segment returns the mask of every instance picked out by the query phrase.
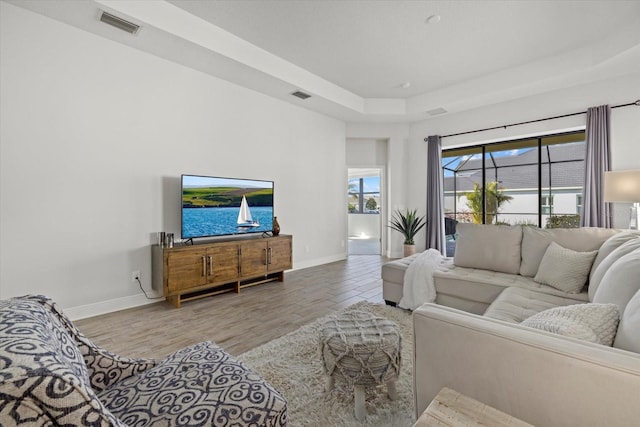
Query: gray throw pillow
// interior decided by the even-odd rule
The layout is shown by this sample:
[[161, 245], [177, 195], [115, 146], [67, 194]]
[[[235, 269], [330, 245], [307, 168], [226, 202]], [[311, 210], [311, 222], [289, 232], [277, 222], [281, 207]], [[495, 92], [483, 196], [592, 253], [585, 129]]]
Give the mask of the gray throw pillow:
[[461, 267], [481, 269], [513, 274], [517, 274], [520, 268], [520, 264], [522, 233], [522, 226], [484, 225], [480, 224], [458, 223], [456, 230], [458, 234], [454, 259], [454, 265]]
[[536, 275], [534, 278], [535, 282], [546, 284], [567, 293], [579, 293], [585, 285], [588, 276], [594, 259], [598, 251], [580, 252], [574, 251], [563, 247], [552, 241], [548, 247], [543, 257]]

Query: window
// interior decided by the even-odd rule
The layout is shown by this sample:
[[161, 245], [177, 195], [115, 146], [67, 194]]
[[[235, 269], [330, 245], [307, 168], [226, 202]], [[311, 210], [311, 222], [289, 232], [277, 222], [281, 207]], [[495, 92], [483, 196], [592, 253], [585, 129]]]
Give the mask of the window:
[[581, 194], [577, 194], [576, 197], [576, 212], [579, 214], [581, 214], [583, 205], [583, 195]]
[[541, 211], [543, 215], [551, 215], [553, 210], [553, 197], [555, 196], [542, 196], [541, 201]]
[[351, 214], [380, 214], [380, 176], [361, 176], [359, 177], [351, 177], [348, 181], [348, 212]]
[[445, 150], [441, 153], [444, 178], [445, 215], [459, 222], [469, 222], [487, 224], [521, 224], [542, 227], [552, 224], [573, 224], [580, 213], [584, 171], [585, 136], [584, 131], [581, 131]]

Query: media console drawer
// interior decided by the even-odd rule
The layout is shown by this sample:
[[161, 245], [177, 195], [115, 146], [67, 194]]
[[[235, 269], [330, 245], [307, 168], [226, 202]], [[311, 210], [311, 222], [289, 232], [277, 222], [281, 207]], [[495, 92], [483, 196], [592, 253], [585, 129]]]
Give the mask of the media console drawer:
[[152, 282], [155, 289], [162, 289], [167, 300], [176, 307], [180, 307], [181, 302], [232, 291], [239, 293], [241, 288], [267, 282], [284, 280], [284, 271], [292, 268], [292, 235], [280, 235], [274, 237], [234, 239], [169, 248], [164, 248], [157, 245], [152, 245]]

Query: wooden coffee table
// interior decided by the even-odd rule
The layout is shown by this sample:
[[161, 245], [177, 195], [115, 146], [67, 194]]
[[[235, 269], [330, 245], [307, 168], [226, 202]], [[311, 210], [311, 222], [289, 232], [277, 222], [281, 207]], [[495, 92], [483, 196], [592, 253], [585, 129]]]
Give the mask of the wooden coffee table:
[[414, 425], [414, 427], [474, 427], [478, 426], [507, 427], [533, 427], [532, 425], [522, 421], [507, 414], [460, 393], [445, 387], [438, 394], [423, 413]]

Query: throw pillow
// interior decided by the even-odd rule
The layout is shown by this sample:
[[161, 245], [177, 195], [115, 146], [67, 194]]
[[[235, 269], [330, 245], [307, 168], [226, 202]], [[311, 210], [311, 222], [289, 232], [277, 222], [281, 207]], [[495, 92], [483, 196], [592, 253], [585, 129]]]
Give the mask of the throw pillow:
[[454, 265], [461, 267], [482, 269], [513, 274], [517, 274], [520, 267], [520, 249], [522, 237], [522, 226], [484, 225], [480, 224], [458, 223], [456, 230], [458, 234], [454, 259]]
[[535, 282], [546, 284], [567, 293], [579, 293], [585, 285], [588, 276], [594, 259], [598, 251], [578, 252], [563, 247], [552, 241], [544, 254], [537, 273], [534, 279]]
[[523, 321], [521, 325], [538, 329], [566, 336], [585, 340], [605, 345], [611, 346], [615, 337], [619, 320], [619, 311], [616, 304], [604, 304], [586, 303], [552, 308], [536, 314]]
[[619, 230], [593, 227], [570, 228], [540, 229], [536, 227], [523, 227], [523, 232], [521, 252], [522, 259], [519, 272], [521, 276], [534, 277], [539, 268], [540, 263], [548, 246], [552, 241], [564, 247], [576, 251], [589, 251], [598, 250], [603, 243], [610, 237], [615, 234], [619, 233]]

